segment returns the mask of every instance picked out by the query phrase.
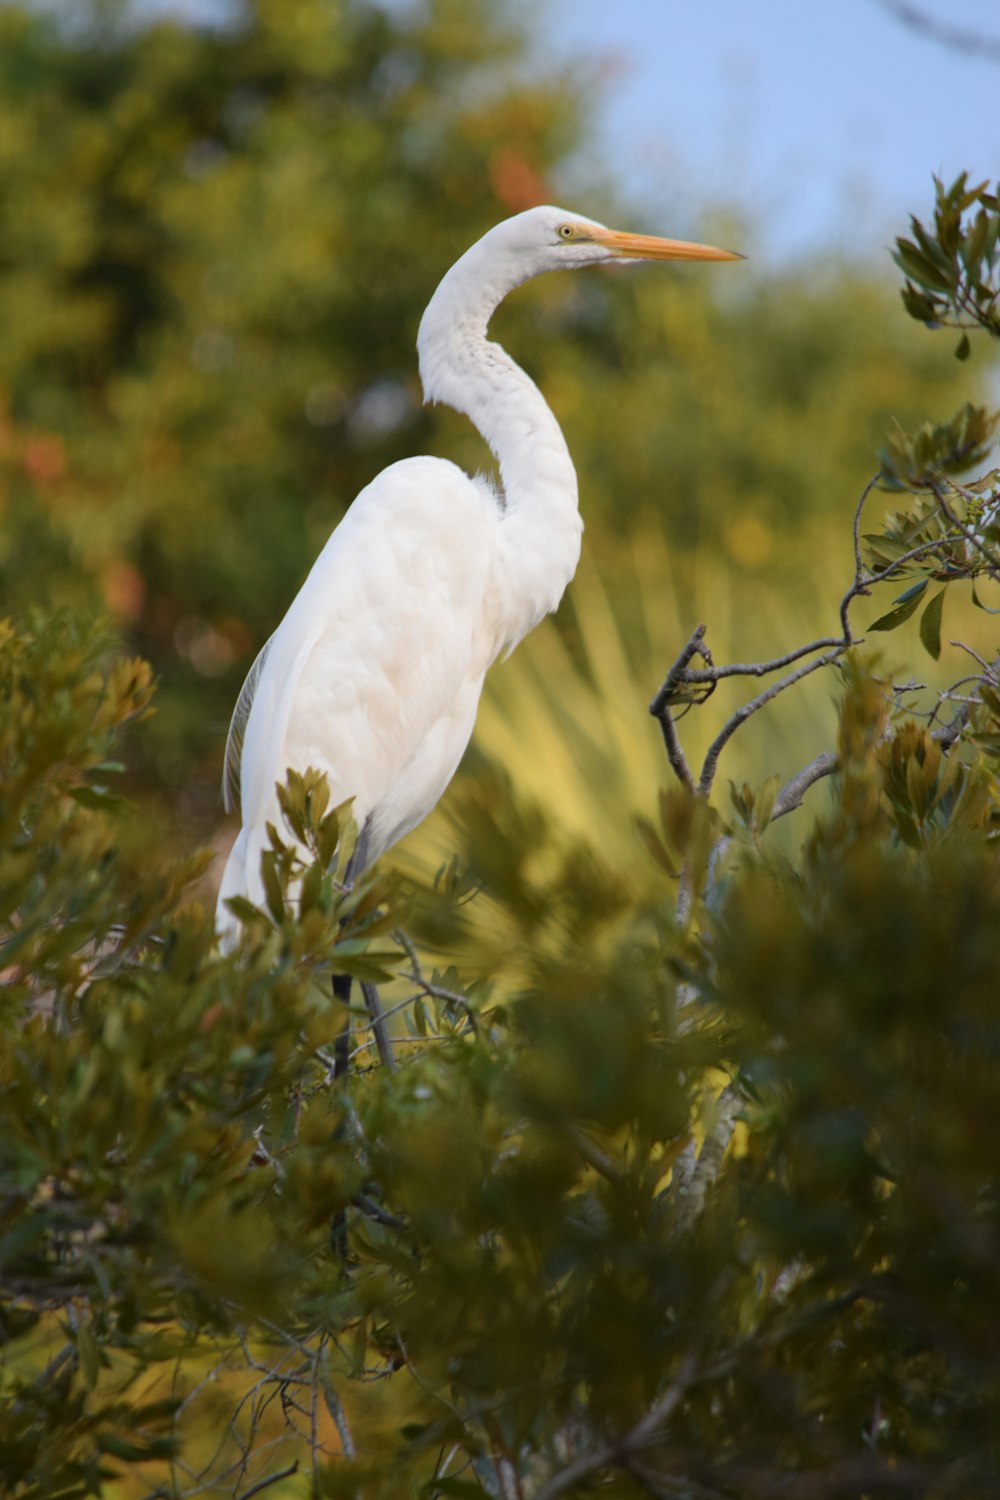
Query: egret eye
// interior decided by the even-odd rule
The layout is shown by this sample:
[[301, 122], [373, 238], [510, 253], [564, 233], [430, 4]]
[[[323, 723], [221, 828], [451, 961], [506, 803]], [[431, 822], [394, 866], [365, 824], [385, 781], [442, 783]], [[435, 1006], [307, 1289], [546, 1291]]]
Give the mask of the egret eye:
[[576, 229], [570, 224], [563, 224], [558, 227], [557, 232], [558, 236], [564, 240], [570, 240], [576, 237]]

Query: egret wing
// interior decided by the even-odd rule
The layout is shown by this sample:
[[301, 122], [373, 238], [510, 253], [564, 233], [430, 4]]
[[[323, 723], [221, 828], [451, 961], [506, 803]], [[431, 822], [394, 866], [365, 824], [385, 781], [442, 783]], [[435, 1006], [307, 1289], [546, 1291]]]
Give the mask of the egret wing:
[[273, 790], [289, 765], [326, 771], [335, 801], [353, 797], [359, 821], [387, 798], [408, 804], [392, 811], [392, 823], [411, 825], [428, 810], [450, 775], [457, 752], [442, 752], [441, 784], [433, 788], [429, 772], [413, 787], [406, 769], [437, 726], [451, 721], [456, 699], [478, 684], [497, 646], [488, 582], [497, 515], [489, 494], [450, 463], [435, 459], [409, 459], [389, 468], [361, 493], [326, 545], [295, 600], [251, 672], [234, 716], [230, 761], [239, 761], [239, 790], [244, 824], [252, 829], [277, 816]]
[[222, 792], [223, 804], [227, 813], [239, 809], [241, 788], [241, 766], [245, 733], [253, 702], [268, 654], [274, 639], [273, 634], [264, 645], [255, 660], [243, 684], [231, 719], [226, 743]]

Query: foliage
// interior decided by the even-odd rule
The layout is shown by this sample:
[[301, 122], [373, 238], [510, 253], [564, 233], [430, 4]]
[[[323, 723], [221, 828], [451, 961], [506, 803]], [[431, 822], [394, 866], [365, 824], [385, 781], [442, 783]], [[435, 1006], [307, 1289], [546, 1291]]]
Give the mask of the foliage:
[[[591, 838], [573, 838], [483, 768], [458, 803], [461, 859], [432, 886], [373, 878], [346, 890], [336, 879], [349, 850], [348, 823], [313, 772], [289, 776], [266, 864], [267, 913], [244, 906], [240, 951], [220, 957], [208, 916], [190, 897], [204, 858], [160, 869], [137, 863], [111, 739], [149, 708], [149, 672], [62, 616], [3, 631], [5, 992], [0, 1070], [4, 1380], [0, 1453], [13, 1494], [85, 1495], [117, 1483], [144, 1494], [296, 1485], [300, 1467], [330, 1496], [571, 1495], [610, 1479], [622, 1495], [643, 1494], [988, 1496], [996, 1487], [999, 1220], [994, 1150], [1000, 1087], [995, 975], [1000, 954], [1000, 687], [989, 663], [919, 722], [858, 650], [836, 642], [843, 687], [834, 797], [792, 862], [769, 839], [786, 794], [745, 785], [723, 812], [682, 781], [642, 828], [651, 878], [627, 888]], [[930, 537], [893, 550], [899, 516], [868, 539], [874, 572], [858, 572], [854, 594], [907, 566], [993, 567], [938, 512], [945, 482], [930, 456], [909, 482], [908, 504]], [[478, 964], [468, 964], [471, 903], [491, 910], [496, 935]], [[386, 1003], [394, 1040], [375, 1066], [375, 1009]], [[361, 980], [364, 1004], [345, 1009], [333, 972]], [[986, 503], [962, 519], [988, 534]], [[463, 968], [425, 969], [432, 953]]]
[[[910, 217], [913, 239], [897, 238], [894, 258], [908, 278], [902, 293], [904, 305], [912, 317], [932, 327], [943, 325], [970, 330], [979, 327], [1000, 339], [1000, 219], [997, 195], [990, 192], [988, 181], [969, 188], [967, 173], [963, 173], [948, 187], [935, 177], [936, 196], [933, 232], [929, 232], [915, 216]], [[972, 349], [967, 331], [963, 333], [955, 352], [959, 359], [965, 360]]]
[[[995, 1485], [998, 1220], [996, 1199], [998, 880], [1000, 697], [985, 690], [958, 757], [907, 718], [888, 723], [884, 688], [858, 658], [848, 664], [836, 796], [794, 869], [733, 826], [718, 898], [674, 923], [675, 882], [662, 870], [657, 901], [624, 905], [596, 850], [572, 846], [495, 780], [466, 812], [466, 876], [434, 891], [377, 886], [345, 896], [318, 860], [308, 914], [251, 923], [239, 955], [217, 957], [207, 916], [185, 896], [198, 865], [135, 879], [118, 854], [124, 807], [72, 794], [108, 778], [109, 729], [145, 706], [145, 684], [133, 667], [96, 669], [95, 647], [62, 622], [4, 636], [3, 682], [18, 684], [6, 759], [19, 794], [4, 814], [36, 852], [8, 877], [2, 1145], [5, 1396], [0, 1452], [14, 1494], [87, 1494], [116, 1474], [143, 1474], [144, 1493], [226, 1481], [240, 1489], [315, 1457], [320, 1491], [333, 1495], [500, 1494], [572, 1495], [612, 1471], [624, 1496], [677, 1488], [754, 1497], [780, 1472], [787, 1494], [991, 1494]], [[487, 890], [518, 937], [486, 986], [467, 999], [456, 975], [424, 975], [411, 942], [385, 940], [404, 918], [419, 944], [447, 949], [472, 884]], [[328, 991], [330, 969], [402, 974], [393, 1071], [369, 1066], [364, 1039], [349, 1077], [335, 1071], [344, 1012]], [[320, 786], [301, 777], [285, 790], [289, 821], [318, 846], [332, 833]], [[26, 684], [38, 662], [62, 685], [43, 735]], [[699, 825], [676, 804], [663, 825], [677, 859], [690, 861]], [[281, 1391], [290, 1428], [277, 1446], [265, 1444], [267, 1400]], [[206, 1454], [197, 1419], [213, 1370], [216, 1439]], [[100, 899], [87, 905], [94, 847], [102, 849]], [[43, 936], [32, 936], [40, 886], [50, 893]], [[302, 877], [277, 839], [275, 873]], [[738, 1148], [722, 1154], [738, 1108]]]

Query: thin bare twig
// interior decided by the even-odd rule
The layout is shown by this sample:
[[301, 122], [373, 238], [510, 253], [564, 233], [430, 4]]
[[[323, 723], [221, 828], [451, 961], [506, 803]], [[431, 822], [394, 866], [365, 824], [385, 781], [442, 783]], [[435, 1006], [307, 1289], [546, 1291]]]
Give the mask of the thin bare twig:
[[826, 648], [835, 647], [843, 648], [845, 644], [843, 637], [828, 637], [818, 639], [776, 658], [764, 662], [728, 664], [703, 670], [699, 669], [689, 670], [684, 673], [684, 682], [698, 684], [713, 683], [731, 676], [764, 676], [785, 667], [807, 655]]
[[316, 1368], [318, 1382], [321, 1386], [326, 1407], [336, 1427], [344, 1454], [349, 1457], [356, 1455], [356, 1449], [343, 1405], [331, 1379], [329, 1368], [329, 1358], [324, 1344], [317, 1353]]
[[700, 654], [703, 650], [702, 644], [707, 627], [703, 622], [695, 628], [685, 646], [667, 673], [660, 687], [654, 696], [649, 706], [649, 713], [655, 717], [659, 717], [668, 700], [683, 677], [689, 663], [695, 654]]
[[676, 730], [676, 726], [669, 706], [665, 705], [657, 716], [669, 762], [680, 782], [690, 790], [694, 791], [694, 781]]
[[299, 1467], [298, 1459], [286, 1468], [258, 1481], [240, 1495], [237, 1500], [247, 1500], [269, 1487], [297, 1473]]
[[906, 0], [875, 0], [879, 6], [911, 30], [938, 44], [971, 57], [976, 57], [1000, 65], [1000, 37], [944, 21]]
[[994, 687], [998, 685], [998, 665], [997, 661], [990, 663], [966, 643], [960, 640], [951, 640], [949, 644], [962, 650], [972, 657], [983, 669], [983, 676], [976, 675], [963, 679], [958, 683], [953, 684], [953, 688], [969, 681], [985, 682]]
[[593, 1476], [610, 1466], [624, 1467], [630, 1458], [657, 1440], [664, 1425], [686, 1395], [694, 1379], [695, 1362], [692, 1356], [687, 1356], [682, 1362], [676, 1377], [640, 1420], [621, 1438], [603, 1443], [569, 1463], [536, 1491], [535, 1500], [556, 1500], [580, 1482]]
[[696, 627], [685, 646], [667, 673], [660, 687], [649, 705], [649, 713], [659, 721], [669, 762], [679, 781], [691, 791], [695, 789], [694, 780], [678, 737], [669, 704], [669, 700], [695, 654], [704, 654], [703, 641], [707, 626], [701, 623]]
[[564, 1128], [564, 1133], [587, 1163], [608, 1180], [615, 1183], [623, 1183], [626, 1175], [616, 1162], [584, 1132], [572, 1123], [568, 1123]]
[[707, 797], [713, 784], [720, 755], [731, 737], [742, 724], [756, 712], [788, 688], [818, 669], [835, 663], [843, 653], [843, 646], [804, 664], [771, 685], [735, 712], [719, 732], [706, 753], [699, 782], [699, 792]]
[[413, 983], [426, 995], [452, 1005], [464, 1012], [473, 1035], [479, 1035], [479, 1023], [466, 996], [438, 985], [427, 979], [423, 972], [415, 946], [406, 933], [400, 930], [393, 933], [394, 940], [402, 946], [410, 961], [412, 971], [403, 977]]
[[820, 780], [836, 771], [839, 764], [839, 758], [834, 752], [821, 752], [815, 759], [789, 779], [776, 796], [770, 820], [772, 822], [801, 806], [805, 793]]
[[408, 1226], [404, 1220], [388, 1212], [366, 1194], [358, 1192], [352, 1200], [353, 1204], [360, 1209], [369, 1217], [387, 1227], [399, 1230], [405, 1230]]

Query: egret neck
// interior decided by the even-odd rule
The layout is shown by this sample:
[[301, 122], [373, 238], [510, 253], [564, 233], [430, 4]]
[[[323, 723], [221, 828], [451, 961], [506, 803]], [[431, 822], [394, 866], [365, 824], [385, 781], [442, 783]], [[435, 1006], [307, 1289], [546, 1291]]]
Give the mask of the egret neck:
[[424, 314], [418, 336], [420, 371], [426, 401], [446, 404], [468, 416], [489, 446], [500, 466], [501, 546], [496, 577], [501, 581], [505, 641], [511, 646], [556, 607], [578, 564], [583, 524], [579, 512], [576, 473], [560, 426], [538, 387], [500, 345], [488, 339], [487, 330], [492, 313], [505, 296], [536, 271], [522, 260], [498, 260], [489, 234], [462, 256], [441, 281]]

